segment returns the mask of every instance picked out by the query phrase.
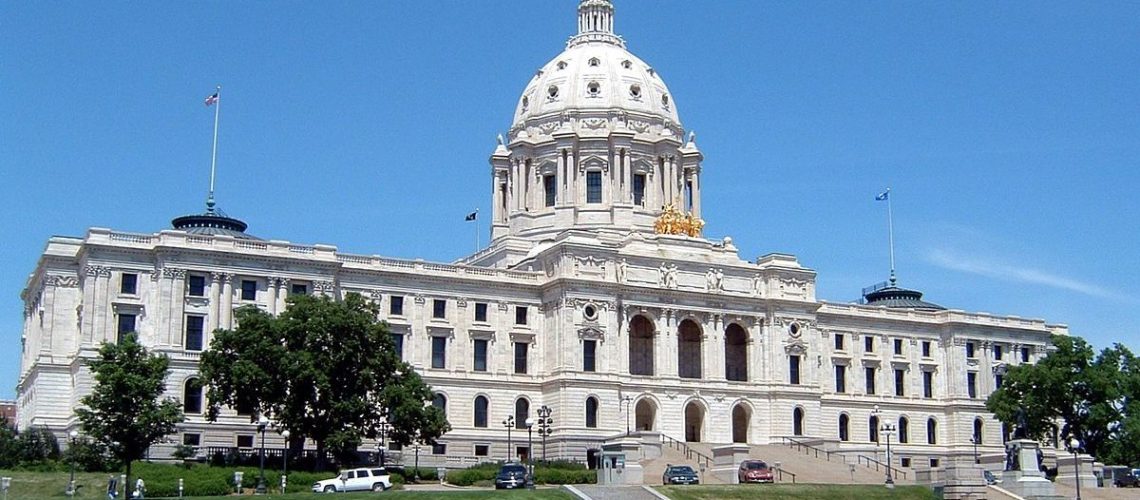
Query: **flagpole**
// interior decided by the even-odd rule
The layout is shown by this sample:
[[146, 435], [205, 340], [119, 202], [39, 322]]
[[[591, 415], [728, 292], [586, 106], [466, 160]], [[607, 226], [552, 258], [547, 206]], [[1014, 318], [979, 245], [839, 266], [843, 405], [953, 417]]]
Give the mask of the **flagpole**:
[[894, 250], [893, 237], [893, 221], [890, 191], [889, 186], [886, 191], [887, 194], [886, 201], [888, 201], [888, 222], [889, 234], [890, 256], [890, 282], [892, 286], [896, 283]]
[[478, 252], [480, 248], [479, 227], [479, 221], [477, 216], [478, 214], [478, 208], [476, 208], [475, 213], [476, 217], [475, 218], [475, 252]]
[[220, 84], [216, 88], [215, 114], [213, 137], [213, 143], [211, 164], [209, 192], [207, 202], [207, 209], [208, 213], [213, 213], [215, 204], [214, 197], [217, 145], [218, 129], [220, 110]]

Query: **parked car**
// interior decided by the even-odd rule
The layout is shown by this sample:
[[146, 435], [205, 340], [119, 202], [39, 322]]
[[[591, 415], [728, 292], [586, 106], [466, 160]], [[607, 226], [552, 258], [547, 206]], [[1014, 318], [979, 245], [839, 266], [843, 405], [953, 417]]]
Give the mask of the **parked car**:
[[1140, 480], [1135, 476], [1131, 474], [1121, 475], [1115, 479], [1114, 484], [1117, 487], [1140, 487]]
[[690, 466], [684, 465], [668, 465], [665, 470], [662, 477], [663, 484], [667, 485], [672, 484], [699, 484], [699, 479], [698, 475]]
[[518, 463], [507, 463], [502, 465], [495, 478], [495, 485], [496, 489], [512, 489], [525, 487], [528, 473], [526, 466]]
[[991, 471], [987, 470], [983, 470], [983, 476], [985, 481], [987, 485], [992, 485], [1001, 484], [1002, 480], [996, 477]]
[[763, 460], [746, 460], [741, 462], [738, 472], [738, 481], [741, 483], [770, 483], [774, 482], [774, 474], [770, 467]]
[[389, 474], [382, 468], [360, 468], [341, 471], [338, 477], [313, 483], [312, 492], [320, 492], [329, 493], [355, 491], [383, 491], [389, 489], [392, 485]]

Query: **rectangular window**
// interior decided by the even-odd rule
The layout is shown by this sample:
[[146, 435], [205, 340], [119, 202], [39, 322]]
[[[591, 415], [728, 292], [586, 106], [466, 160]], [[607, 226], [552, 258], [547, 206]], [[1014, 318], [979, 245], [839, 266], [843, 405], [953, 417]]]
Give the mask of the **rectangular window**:
[[308, 295], [308, 285], [303, 283], [295, 283], [291, 285], [291, 295]]
[[528, 310], [527, 306], [516, 306], [515, 311], [515, 325], [527, 325], [527, 316]]
[[555, 205], [556, 197], [556, 177], [553, 175], [547, 175], [543, 177], [543, 181], [545, 198], [545, 207], [552, 207]]
[[905, 374], [904, 370], [900, 369], [895, 369], [895, 396], [905, 396]]
[[968, 342], [965, 344], [966, 352], [966, 357], [970, 359], [975, 358], [975, 346], [973, 342]]
[[488, 340], [482, 339], [475, 339], [473, 343], [473, 367], [474, 371], [483, 372], [487, 371]]
[[1001, 345], [994, 345], [993, 347], [994, 359], [999, 361], [1002, 360], [1003, 354], [1003, 350]]
[[247, 301], [252, 301], [256, 300], [257, 285], [257, 281], [253, 280], [241, 280], [241, 291], [240, 300]]
[[[911, 458], [907, 457], [905, 457], [900, 459], [900, 463], [901, 467], [906, 468], [910, 468], [911, 466]], [[901, 439], [900, 437], [900, 442], [905, 442]]]
[[933, 372], [929, 371], [923, 371], [923, 393], [925, 398], [933, 398]]
[[432, 368], [442, 369], [446, 367], [446, 347], [447, 337], [432, 337]]
[[187, 292], [188, 296], [201, 297], [205, 295], [206, 279], [204, 275], [189, 275], [187, 285], [188, 287]]
[[252, 448], [254, 443], [254, 435], [236, 435], [236, 446], [240, 448]]
[[487, 322], [487, 313], [488, 307], [487, 303], [475, 303], [474, 318], [476, 322]]
[[514, 373], [519, 374], [527, 374], [527, 357], [529, 344], [521, 342], [514, 342]]
[[836, 351], [840, 351], [844, 350], [844, 334], [834, 334], [834, 347]]
[[691, 181], [685, 181], [685, 189], [684, 193], [685, 197], [685, 211], [692, 211], [693, 207], [693, 186]]
[[865, 384], [866, 394], [871, 395], [876, 394], [876, 383], [875, 385], [876, 369], [873, 367], [865, 367]]
[[588, 372], [596, 372], [596, 340], [583, 340], [583, 371]]
[[871, 336], [864, 336], [864, 351], [867, 353], [874, 353], [874, 338]]
[[971, 399], [975, 399], [977, 396], [977, 391], [976, 382], [977, 376], [976, 372], [967, 372], [967, 381], [968, 397]]
[[433, 308], [432, 317], [438, 319], [446, 319], [446, 308], [447, 304], [446, 300], [442, 299], [433, 299]]
[[201, 351], [203, 347], [204, 317], [200, 316], [188, 315], [186, 318], [185, 344], [185, 350], [190, 351]]
[[602, 173], [599, 171], [590, 171], [586, 173], [587, 194], [586, 203], [602, 203]]
[[789, 358], [789, 384], [796, 385], [800, 384], [800, 356], [796, 355], [791, 355]]
[[1004, 379], [1003, 375], [1001, 374], [996, 374], [995, 377], [995, 390], [1000, 389], [1003, 383]]
[[1022, 347], [1021, 350], [1021, 362], [1026, 363], [1030, 362], [1030, 349], [1027, 347]]
[[392, 333], [391, 336], [394, 348], [394, 351], [399, 359], [403, 361], [403, 353], [404, 335], [400, 333]]
[[842, 365], [835, 365], [835, 373], [836, 393], [845, 393], [846, 391], [845, 374], [846, 376], [846, 366]]
[[939, 459], [933, 458], [929, 460], [929, 464], [931, 468], [935, 468], [939, 467], [940, 461]]
[[124, 273], [121, 275], [120, 286], [120, 293], [126, 295], [137, 295], [137, 281], [138, 275], [134, 273]]
[[931, 358], [931, 341], [922, 341], [922, 356], [926, 358]]
[[894, 354], [898, 356], [903, 355], [903, 339], [893, 339]]
[[490, 445], [474, 445], [474, 455], [482, 457], [485, 456], [489, 456], [489, 451]]
[[126, 334], [136, 332], [136, 315], [120, 313], [117, 319], [117, 342], [121, 342]]
[[201, 438], [200, 434], [194, 433], [185, 433], [183, 436], [183, 445], [192, 446], [200, 446]]
[[404, 296], [397, 296], [393, 295], [390, 300], [389, 314], [393, 316], [401, 316], [404, 314], [403, 310], [404, 300]]
[[443, 443], [437, 443], [432, 446], [432, 455], [446, 455], [447, 445]]
[[632, 195], [633, 193], [633, 205], [645, 206], [645, 196], [646, 176], [643, 174], [635, 174], [633, 177]]

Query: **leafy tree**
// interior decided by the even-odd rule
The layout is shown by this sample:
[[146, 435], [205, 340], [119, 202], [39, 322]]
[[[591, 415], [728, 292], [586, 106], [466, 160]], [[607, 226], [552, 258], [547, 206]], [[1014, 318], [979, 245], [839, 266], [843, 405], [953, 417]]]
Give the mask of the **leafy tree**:
[[20, 453], [20, 449], [17, 432], [9, 423], [6, 417], [0, 416], [0, 469], [11, 469], [19, 463]]
[[169, 372], [169, 358], [152, 355], [139, 343], [135, 334], [128, 334], [118, 343], [103, 343], [96, 358], [88, 363], [95, 379], [93, 392], [81, 399], [81, 407], [75, 410], [84, 432], [126, 465], [127, 484], [130, 484], [132, 461], [141, 459], [149, 447], [161, 438], [176, 431], [176, 425], [184, 420], [180, 404], [171, 398], [159, 399], [165, 391], [165, 380]]
[[209, 350], [202, 354], [201, 370], [210, 404], [208, 417], [216, 420], [221, 406], [249, 408], [272, 417], [280, 428], [290, 430], [292, 447], [309, 438], [317, 443], [318, 468], [322, 468], [326, 449], [343, 458], [352, 456], [364, 438], [376, 438], [384, 421], [393, 426], [389, 434], [393, 442], [408, 444], [414, 441], [430, 443], [450, 429], [441, 410], [427, 404], [433, 393], [412, 368], [397, 357], [387, 325], [377, 320], [378, 308], [358, 294], [350, 293], [342, 300], [301, 295], [288, 298], [288, 309], [276, 317], [251, 306], [236, 311], [237, 329], [216, 331]]
[[60, 448], [57, 437], [46, 427], [34, 427], [19, 434], [17, 442], [21, 464], [29, 465], [34, 464], [39, 464], [55, 460], [60, 457]]
[[66, 464], [74, 463], [77, 469], [89, 472], [107, 472], [119, 469], [119, 464], [110, 455], [106, 446], [87, 437], [79, 437], [67, 447], [60, 460]]

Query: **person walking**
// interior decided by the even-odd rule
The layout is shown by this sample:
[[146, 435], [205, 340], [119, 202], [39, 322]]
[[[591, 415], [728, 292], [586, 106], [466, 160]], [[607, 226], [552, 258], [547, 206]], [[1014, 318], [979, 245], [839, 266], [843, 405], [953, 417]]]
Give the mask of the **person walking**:
[[140, 476], [136, 482], [134, 494], [133, 498], [138, 499], [145, 499], [145, 494], [146, 488], [144, 480]]
[[115, 500], [117, 497], [117, 479], [113, 474], [109, 476], [107, 490], [107, 496], [108, 500]]

